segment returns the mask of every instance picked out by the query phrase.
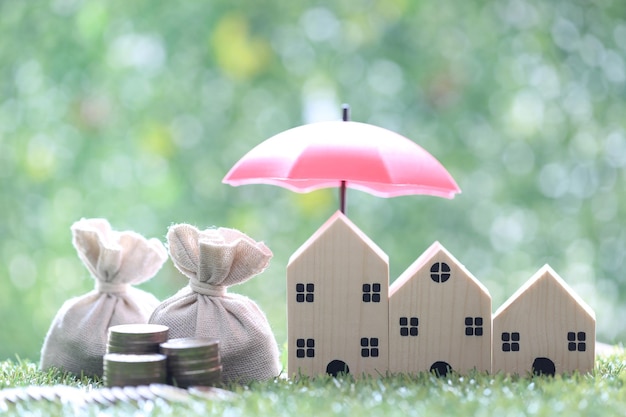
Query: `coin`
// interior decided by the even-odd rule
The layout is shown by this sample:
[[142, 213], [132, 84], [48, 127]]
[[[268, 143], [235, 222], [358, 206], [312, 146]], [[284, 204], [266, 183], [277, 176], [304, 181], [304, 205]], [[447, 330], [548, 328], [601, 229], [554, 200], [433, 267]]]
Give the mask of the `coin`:
[[106, 387], [147, 385], [153, 383], [164, 383], [167, 377], [166, 360], [165, 355], [155, 353], [138, 355], [134, 354], [128, 354], [110, 353], [103, 356], [103, 379]]
[[216, 400], [227, 400], [232, 399], [237, 397], [233, 392], [218, 388], [207, 386], [190, 386], [188, 389], [189, 394], [193, 396], [200, 397], [205, 399]]
[[109, 327], [106, 353], [127, 353], [132, 354], [155, 353], [159, 353], [159, 344], [168, 340], [169, 327], [155, 324], [123, 324]]
[[164, 399], [168, 401], [179, 402], [189, 401], [190, 397], [186, 390], [162, 384], [151, 384], [149, 387], [150, 391], [156, 396]]
[[160, 344], [160, 352], [167, 355], [182, 356], [189, 356], [206, 355], [215, 356], [218, 352], [219, 341], [217, 339], [209, 338], [175, 338]]
[[219, 340], [212, 338], [176, 338], [160, 344], [160, 352], [168, 356], [167, 366], [168, 374], [168, 382], [183, 388], [194, 385], [213, 385], [219, 382], [221, 377], [221, 365], [218, 346]]

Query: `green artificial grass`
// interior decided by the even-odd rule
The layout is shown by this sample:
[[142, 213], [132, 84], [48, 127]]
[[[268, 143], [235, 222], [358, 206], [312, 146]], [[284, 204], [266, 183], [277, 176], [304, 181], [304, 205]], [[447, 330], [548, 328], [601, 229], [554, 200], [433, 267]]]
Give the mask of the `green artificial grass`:
[[[604, 416], [623, 415], [626, 409], [626, 355], [598, 358], [594, 374], [545, 377], [491, 375], [476, 373], [464, 376], [452, 375], [441, 378], [425, 373], [414, 376], [399, 375], [376, 378], [367, 377], [356, 380], [350, 376], [335, 379], [330, 377], [287, 379], [254, 383], [244, 386], [223, 387], [236, 393], [231, 399], [208, 399], [190, 396], [185, 402], [174, 402], [161, 399], [108, 406], [89, 404], [80, 407], [70, 404], [53, 403], [45, 400], [8, 403], [0, 413], [11, 415], [110, 415], [131, 416], [144, 415], [167, 416], [320, 416], [337, 415], [424, 416], [447, 415], [470, 416], [552, 416], [559, 415]], [[35, 363], [23, 361], [0, 361], [0, 388], [63, 384], [88, 390], [103, 386], [100, 381], [76, 378], [59, 372], [39, 372]]]

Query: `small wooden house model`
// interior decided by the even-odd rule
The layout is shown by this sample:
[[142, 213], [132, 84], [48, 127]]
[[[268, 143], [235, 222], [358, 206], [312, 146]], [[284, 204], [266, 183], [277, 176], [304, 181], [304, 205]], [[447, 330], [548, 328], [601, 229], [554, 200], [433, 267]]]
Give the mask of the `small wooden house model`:
[[291, 256], [287, 268], [288, 354], [288, 375], [315, 375], [327, 373], [335, 375], [341, 372], [348, 372], [356, 375], [385, 373], [388, 367], [388, 301], [389, 267], [387, 255], [343, 214], [338, 211], [308, 240]]
[[542, 268], [496, 311], [493, 320], [493, 371], [524, 375], [529, 373], [554, 375], [555, 373], [592, 372], [594, 365], [595, 353], [595, 315], [593, 310], [547, 265]]
[[417, 373], [423, 371], [433, 371], [440, 374], [444, 374], [451, 370], [461, 373], [474, 369], [481, 371], [491, 371], [491, 298], [487, 289], [438, 242], [434, 242], [391, 286], [389, 306], [389, 363], [391, 372]]

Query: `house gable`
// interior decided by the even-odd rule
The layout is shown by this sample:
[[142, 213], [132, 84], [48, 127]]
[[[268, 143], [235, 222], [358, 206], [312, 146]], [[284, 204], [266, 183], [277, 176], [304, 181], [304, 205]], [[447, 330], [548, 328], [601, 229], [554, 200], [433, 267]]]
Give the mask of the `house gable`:
[[347, 367], [354, 375], [384, 373], [388, 365], [388, 298], [389, 268], [387, 255], [343, 214], [338, 211], [308, 239], [290, 258], [287, 268], [288, 348], [288, 374], [316, 375]]
[[390, 336], [390, 372], [414, 372], [427, 371], [437, 364], [445, 363], [457, 372], [465, 372], [475, 368], [482, 371], [489, 371], [491, 367], [491, 298], [487, 289], [450, 253], [439, 242], [435, 242], [390, 286], [390, 296], [389, 328]]
[[595, 313], [567, 284], [553, 269], [546, 265], [540, 269], [514, 294], [495, 312], [493, 320], [494, 343], [493, 352], [493, 370], [524, 375], [529, 372], [544, 373], [567, 373], [575, 371], [588, 372], [593, 371], [595, 347]]

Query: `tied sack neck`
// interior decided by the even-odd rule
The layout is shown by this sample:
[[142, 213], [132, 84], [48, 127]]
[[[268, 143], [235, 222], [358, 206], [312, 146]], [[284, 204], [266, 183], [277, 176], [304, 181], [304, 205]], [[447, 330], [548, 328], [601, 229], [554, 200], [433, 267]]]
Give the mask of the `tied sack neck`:
[[226, 295], [227, 291], [227, 286], [217, 285], [213, 285], [206, 282], [202, 282], [194, 279], [190, 279], [189, 284], [190, 288], [195, 292], [203, 295], [220, 297]]
[[127, 292], [128, 288], [130, 287], [130, 283], [109, 282], [98, 280], [96, 280], [95, 288], [98, 292], [103, 293], [122, 293]]

